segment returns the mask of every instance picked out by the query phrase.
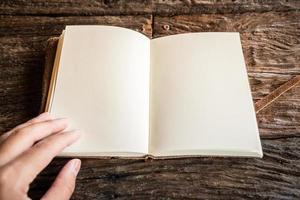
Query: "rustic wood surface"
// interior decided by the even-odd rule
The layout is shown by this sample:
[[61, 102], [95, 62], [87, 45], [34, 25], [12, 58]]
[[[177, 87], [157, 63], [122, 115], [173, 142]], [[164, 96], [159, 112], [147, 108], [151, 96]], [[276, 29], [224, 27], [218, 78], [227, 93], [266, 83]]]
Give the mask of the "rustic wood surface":
[[[36, 115], [40, 109], [45, 50], [48, 38], [58, 36], [67, 24], [106, 24], [127, 27], [141, 32], [150, 37], [158, 37], [178, 33], [204, 31], [240, 31], [254, 102], [259, 101], [271, 92], [300, 73], [300, 0], [262, 0], [258, 1], [226, 0], [197, 0], [193, 1], [151, 0], [126, 1], [98, 0], [89, 1], [79, 0], [46, 1], [42, 0], [1, 0], [0, 6], [0, 134]], [[191, 158], [160, 160], [144, 159], [140, 160], [110, 159], [83, 159], [82, 169], [79, 175], [73, 199], [197, 199], [300, 199], [300, 84], [282, 95], [257, 115], [264, 153], [264, 159], [228, 158]], [[55, 159], [31, 186], [30, 195], [37, 200], [48, 188], [58, 171], [67, 159]]]

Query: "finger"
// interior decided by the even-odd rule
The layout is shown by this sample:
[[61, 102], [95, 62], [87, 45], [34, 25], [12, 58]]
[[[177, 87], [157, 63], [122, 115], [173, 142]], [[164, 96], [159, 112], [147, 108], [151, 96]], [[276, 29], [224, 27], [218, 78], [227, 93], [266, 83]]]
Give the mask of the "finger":
[[59, 174], [50, 188], [42, 198], [42, 200], [54, 200], [52, 199], [59, 200], [65, 200], [70, 199], [71, 196], [75, 188], [76, 177], [80, 169], [81, 163], [82, 162], [78, 159], [73, 159], [66, 164], [60, 172]]
[[10, 161], [31, 147], [36, 142], [51, 134], [63, 131], [67, 126], [69, 122], [65, 119], [57, 119], [53, 120], [35, 123], [22, 128], [17, 131], [13, 132], [5, 141], [4, 140], [0, 147], [0, 166]]
[[47, 112], [43, 112], [45, 113], [42, 113], [36, 117], [32, 119], [29, 120], [23, 124], [20, 125], [15, 128], [17, 130], [23, 128], [27, 126], [38, 122], [47, 121], [53, 119], [49, 113]]
[[53, 119], [52, 118], [48, 112], [44, 112], [46, 113], [43, 113], [32, 119], [22, 124], [17, 126], [11, 130], [2, 135], [1, 135], [0, 139], [0, 143], [6, 139], [10, 135], [14, 132], [19, 130], [20, 129], [35, 123], [41, 122], [49, 120]]
[[18, 174], [23, 184], [30, 184], [37, 175], [39, 173], [48, 165], [55, 156], [59, 154], [62, 150], [76, 141], [80, 137], [80, 133], [77, 131], [71, 131], [69, 132], [58, 133], [50, 136], [39, 142], [18, 157], [16, 159], [9, 163], [9, 166], [15, 169], [20, 174]]

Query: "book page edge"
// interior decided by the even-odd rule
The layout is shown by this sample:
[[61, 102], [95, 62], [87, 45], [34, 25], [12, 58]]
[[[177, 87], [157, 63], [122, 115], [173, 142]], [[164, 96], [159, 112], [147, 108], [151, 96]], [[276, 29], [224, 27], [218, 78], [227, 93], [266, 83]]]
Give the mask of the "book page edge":
[[48, 92], [46, 104], [44, 112], [49, 112], [51, 111], [51, 107], [54, 93], [55, 89], [56, 81], [58, 73], [58, 71], [61, 55], [62, 48], [63, 44], [64, 36], [64, 30], [63, 32], [59, 38], [59, 41], [57, 47], [54, 64], [53, 66], [51, 78], [49, 87]]

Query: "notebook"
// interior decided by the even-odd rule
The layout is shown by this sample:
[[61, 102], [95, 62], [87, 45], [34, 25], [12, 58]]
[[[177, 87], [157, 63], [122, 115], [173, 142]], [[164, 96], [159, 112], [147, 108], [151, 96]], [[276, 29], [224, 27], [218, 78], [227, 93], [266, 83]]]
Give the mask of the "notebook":
[[81, 139], [64, 151], [61, 156], [99, 156], [142, 157], [148, 155], [157, 158], [191, 156], [233, 156], [262, 157], [262, 151], [255, 113], [245, 65], [239, 33], [227, 32], [191, 33], [173, 35], [154, 39], [150, 39], [141, 33], [121, 27], [92, 25], [81, 25], [79, 26], [67, 26], [59, 38], [45, 110], [49, 112], [56, 117], [68, 117], [71, 122], [70, 129], [80, 129], [83, 133]]

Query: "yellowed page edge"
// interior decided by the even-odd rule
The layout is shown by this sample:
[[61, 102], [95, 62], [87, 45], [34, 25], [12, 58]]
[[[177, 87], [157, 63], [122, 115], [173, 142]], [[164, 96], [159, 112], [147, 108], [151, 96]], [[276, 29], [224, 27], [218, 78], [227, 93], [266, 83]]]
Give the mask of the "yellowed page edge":
[[59, 65], [59, 63], [61, 55], [62, 45], [63, 47], [64, 31], [59, 38], [58, 46], [57, 47], [55, 59], [52, 72], [49, 88], [47, 98], [45, 109], [45, 112], [49, 112], [51, 110], [51, 106], [54, 92], [55, 88], [56, 81]]

